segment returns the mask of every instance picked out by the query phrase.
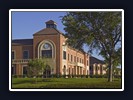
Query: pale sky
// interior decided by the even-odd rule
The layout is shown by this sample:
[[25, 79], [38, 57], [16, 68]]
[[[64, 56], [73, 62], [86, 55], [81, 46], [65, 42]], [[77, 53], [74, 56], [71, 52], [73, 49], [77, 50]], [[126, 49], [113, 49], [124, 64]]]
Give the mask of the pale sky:
[[[33, 38], [33, 34], [37, 32], [46, 27], [45, 24], [46, 21], [51, 20], [55, 21], [57, 24], [57, 29], [64, 33], [65, 33], [63, 24], [62, 24], [60, 16], [63, 16], [67, 13], [65, 12], [28, 12], [22, 11], [24, 12], [12, 12], [12, 39], [29, 39]], [[101, 60], [102, 60], [104, 59], [100, 56], [98, 56], [98, 54], [94, 51], [95, 52], [91, 55]], [[84, 50], [87, 51], [87, 49], [88, 48], [84, 47]]]

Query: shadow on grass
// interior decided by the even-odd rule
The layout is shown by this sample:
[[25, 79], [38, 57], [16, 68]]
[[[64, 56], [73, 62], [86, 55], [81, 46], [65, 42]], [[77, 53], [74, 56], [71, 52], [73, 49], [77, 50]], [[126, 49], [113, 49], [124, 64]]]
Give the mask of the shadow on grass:
[[45, 78], [37, 79], [37, 82], [35, 78], [30, 78], [32, 79], [27, 78], [23, 78], [19, 79], [21, 78], [17, 79], [16, 77], [15, 82], [13, 82], [11, 83], [15, 85], [16, 84], [23, 84], [27, 83], [34, 84], [46, 82], [57, 82], [57, 81], [49, 78]]

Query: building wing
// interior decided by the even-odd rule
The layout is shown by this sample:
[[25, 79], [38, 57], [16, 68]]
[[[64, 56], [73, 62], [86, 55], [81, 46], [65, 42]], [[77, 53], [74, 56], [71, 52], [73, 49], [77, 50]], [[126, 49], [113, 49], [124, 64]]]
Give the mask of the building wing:
[[13, 40], [12, 41], [12, 45], [33, 45], [33, 39], [15, 39]]

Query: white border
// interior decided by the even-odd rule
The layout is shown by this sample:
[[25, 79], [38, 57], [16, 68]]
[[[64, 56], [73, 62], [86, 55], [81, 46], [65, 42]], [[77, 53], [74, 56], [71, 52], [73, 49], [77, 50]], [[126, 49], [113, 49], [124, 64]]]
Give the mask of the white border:
[[[124, 10], [122, 9], [10, 9], [9, 12], [9, 90], [12, 91], [124, 91]], [[11, 27], [12, 19], [11, 21], [12, 17], [11, 13], [16, 11], [21, 11], [19, 12], [24, 11], [32, 11], [30, 12], [34, 11], [32, 12], [37, 11], [43, 11], [47, 12], [54, 11], [66, 11], [64, 12], [71, 11], [79, 11], [83, 12], [94, 11], [98, 12], [96, 11], [103, 11], [105, 12], [108, 11], [106, 12], [111, 11], [115, 11], [113, 12], [117, 11], [121, 11], [122, 13], [122, 89], [12, 89], [11, 86], [11, 42], [12, 38], [11, 40], [12, 36], [11, 37], [12, 31]]]

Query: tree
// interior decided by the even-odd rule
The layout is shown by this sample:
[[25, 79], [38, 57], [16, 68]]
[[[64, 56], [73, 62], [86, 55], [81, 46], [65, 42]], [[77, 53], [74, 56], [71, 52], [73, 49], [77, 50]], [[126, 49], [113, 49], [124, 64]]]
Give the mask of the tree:
[[[119, 66], [121, 65], [121, 58], [122, 54], [121, 56], [122, 52], [121, 49], [122, 51], [121, 46], [119, 49], [115, 51], [114, 55], [112, 57], [112, 64], [113, 68], [112, 69], [112, 73], [114, 76], [117, 71], [118, 67]], [[109, 63], [107, 59], [105, 59], [104, 61], [108, 66], [108, 62]], [[107, 66], [106, 68], [107, 72], [107, 74], [109, 74], [109, 70]], [[103, 54], [101, 52], [101, 55], [105, 58]], [[112, 77], [114, 77], [113, 75]]]
[[64, 16], [62, 18], [62, 22], [65, 27], [64, 29], [66, 32], [65, 37], [66, 35], [67, 40], [67, 44], [77, 49], [82, 50], [83, 50], [83, 45], [85, 44], [89, 47], [88, 52], [92, 53], [92, 52], [94, 49], [100, 52], [98, 53], [101, 55], [102, 55], [107, 62], [108, 64], [107, 63], [109, 70], [108, 81], [111, 82], [112, 80], [112, 79], [113, 61], [118, 60], [122, 57], [118, 56], [117, 55], [118, 59], [113, 58], [116, 57], [116, 52], [120, 52], [121, 44], [121, 12], [69, 12]]
[[44, 70], [46, 66], [46, 63], [44, 59], [32, 59], [34, 60], [30, 60], [28, 64], [27, 71], [28, 69], [28, 75], [30, 76], [34, 76], [36, 79], [36, 84], [37, 82], [37, 77], [40, 75], [42, 75]]

